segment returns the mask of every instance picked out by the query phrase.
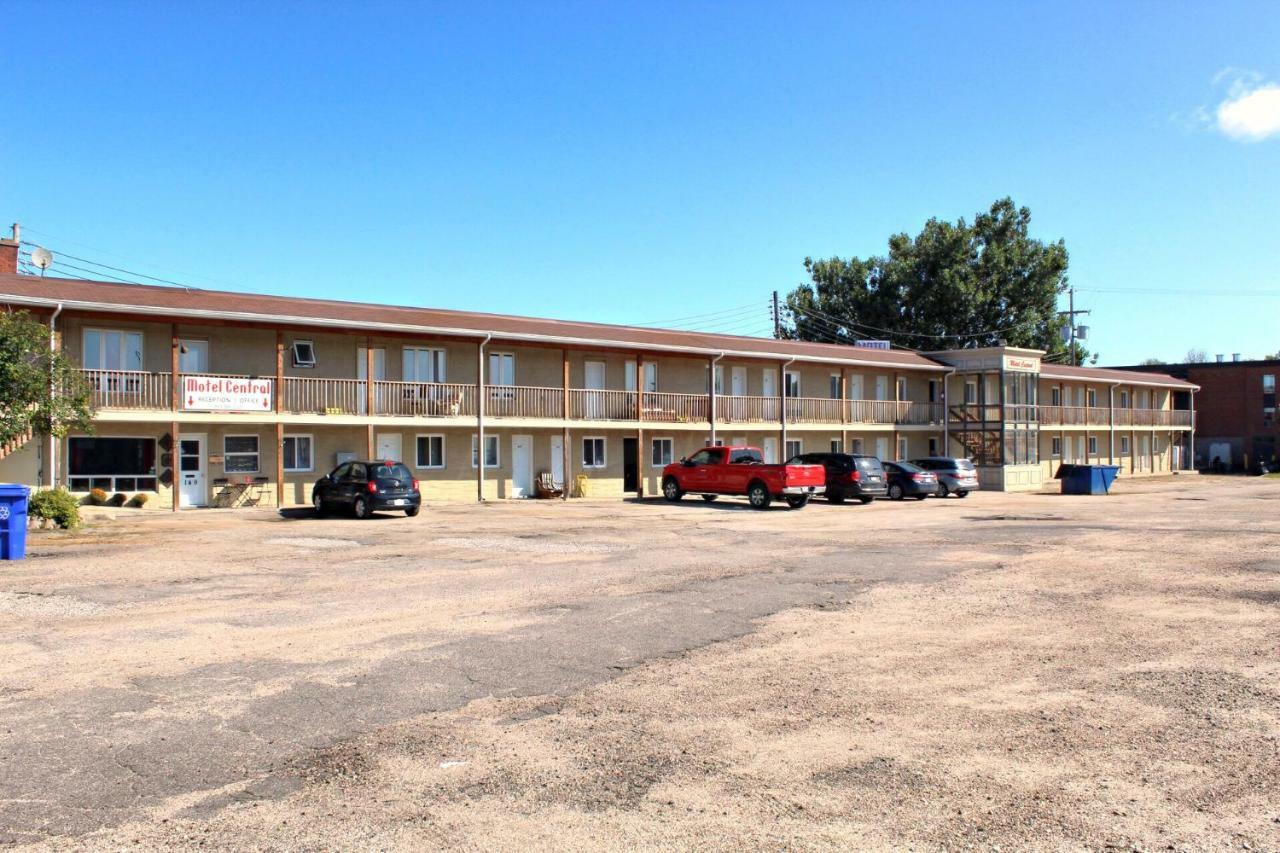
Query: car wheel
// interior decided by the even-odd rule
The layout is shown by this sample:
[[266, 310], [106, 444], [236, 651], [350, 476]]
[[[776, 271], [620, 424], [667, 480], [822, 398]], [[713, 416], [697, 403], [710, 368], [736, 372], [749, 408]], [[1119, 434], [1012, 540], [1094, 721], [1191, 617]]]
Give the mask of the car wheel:
[[326, 503], [318, 492], [314, 492], [313, 495], [312, 502], [315, 513], [317, 516], [322, 517], [326, 515], [328, 508]]
[[369, 505], [365, 497], [360, 497], [356, 499], [353, 507], [354, 513], [357, 518], [364, 519], [368, 518], [371, 513]]
[[946, 498], [950, 493], [949, 489], [945, 483], [939, 482], [939, 484], [935, 495], [940, 498]]
[[680, 488], [677, 480], [673, 477], [668, 477], [663, 482], [662, 488], [664, 497], [667, 501], [674, 502], [681, 500], [684, 494]]
[[874, 498], [870, 497], [860, 497], [859, 500], [861, 504], [865, 505], [869, 504], [873, 502]]
[[968, 496], [968, 491], [960, 490], [955, 492], [956, 497], [962, 499]]
[[420, 513], [420, 507], [410, 507], [405, 510], [405, 515], [410, 518], [415, 517]]
[[806, 506], [810, 499], [810, 495], [802, 495], [798, 496], [790, 496], [786, 497], [786, 501], [790, 508], [795, 509], [800, 509]]
[[902, 500], [904, 496], [904, 492], [900, 484], [895, 483], [888, 486], [888, 496], [891, 500], [898, 501]]
[[750, 505], [756, 509], [767, 509], [772, 501], [772, 496], [764, 483], [757, 482], [750, 485], [748, 491], [748, 497]]
[[718, 495], [714, 494], [703, 494], [701, 496], [704, 501], [705, 502], [709, 503], [713, 502], [717, 499]]

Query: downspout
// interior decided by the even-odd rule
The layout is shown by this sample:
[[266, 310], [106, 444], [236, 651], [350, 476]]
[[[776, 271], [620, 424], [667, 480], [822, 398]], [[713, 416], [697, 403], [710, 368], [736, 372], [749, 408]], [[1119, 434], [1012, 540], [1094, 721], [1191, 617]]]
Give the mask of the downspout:
[[[56, 321], [63, 309], [63, 304], [59, 302], [51, 316], [50, 321], [49, 346], [51, 356], [49, 389], [51, 408], [54, 396], [56, 392], [53, 359], [56, 343]], [[57, 441], [54, 432], [52, 420], [49, 425], [48, 446], [49, 474], [48, 480], [50, 488], [56, 488], [57, 482]]]
[[[721, 352], [711, 360], [709, 371], [709, 408], [710, 442], [711, 446], [715, 446], [717, 439], [717, 406], [716, 383], [716, 366], [726, 353]], [[639, 384], [639, 375], [636, 380]]]
[[1112, 382], [1109, 388], [1109, 450], [1108, 465], [1115, 465], [1115, 389], [1119, 386], [1120, 382]]
[[797, 360], [793, 357], [781, 364], [779, 382], [781, 396], [780, 409], [781, 441], [779, 460], [784, 463], [787, 461], [786, 453], [787, 439], [787, 421], [786, 408], [789, 397], [786, 376], [786, 369]]
[[491, 332], [478, 344], [477, 401], [477, 447], [476, 452], [477, 474], [477, 502], [484, 502], [484, 473], [486, 457], [485, 427], [484, 416], [484, 389], [485, 349], [492, 336]]
[[943, 377], [942, 384], [942, 394], [944, 437], [944, 442], [942, 456], [949, 457], [951, 452], [950, 443], [949, 424], [950, 420], [949, 401], [949, 389], [950, 379], [956, 374], [957, 370], [953, 369], [946, 372]]

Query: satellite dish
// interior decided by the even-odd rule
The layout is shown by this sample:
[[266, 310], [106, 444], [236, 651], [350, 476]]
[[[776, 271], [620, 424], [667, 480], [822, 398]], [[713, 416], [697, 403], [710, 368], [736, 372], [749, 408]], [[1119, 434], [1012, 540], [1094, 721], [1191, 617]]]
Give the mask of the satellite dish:
[[50, 251], [42, 247], [37, 247], [31, 253], [31, 260], [33, 264], [43, 272], [53, 263], [53, 256]]

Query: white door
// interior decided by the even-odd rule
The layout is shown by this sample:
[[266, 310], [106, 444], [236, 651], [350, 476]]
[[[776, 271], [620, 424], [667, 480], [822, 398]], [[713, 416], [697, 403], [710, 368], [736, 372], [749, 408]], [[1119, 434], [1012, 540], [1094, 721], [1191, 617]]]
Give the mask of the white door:
[[763, 451], [766, 463], [771, 464], [778, 464], [778, 439], [775, 437], [766, 437], [763, 442]]
[[403, 449], [402, 444], [403, 435], [399, 433], [389, 433], [385, 434], [377, 434], [375, 443], [377, 460], [403, 461], [402, 453]]
[[562, 436], [556, 435], [551, 437], [550, 443], [551, 449], [551, 463], [550, 467], [552, 480], [556, 488], [564, 488], [564, 449]]
[[184, 339], [179, 341], [179, 372], [185, 374], [207, 373], [209, 369], [208, 362], [209, 344], [207, 340], [196, 340]]
[[[585, 374], [585, 388], [589, 390], [603, 390], [605, 386], [605, 362], [587, 361], [584, 366]], [[604, 404], [603, 395], [593, 394], [586, 394], [585, 418], [596, 419], [603, 417], [604, 412]]]
[[[357, 410], [359, 414], [366, 414], [367, 404], [367, 387], [364, 383], [368, 381], [368, 348], [360, 346], [357, 353], [357, 378], [361, 383], [358, 393]], [[373, 352], [374, 368], [374, 381], [378, 382], [386, 380], [386, 350], [382, 348], [374, 348]], [[379, 411], [386, 411], [381, 405], [381, 400], [375, 398], [375, 409]], [[379, 389], [375, 388], [375, 396]]]
[[768, 397], [777, 397], [777, 371], [767, 368], [763, 371], [762, 380], [763, 396]]
[[518, 498], [524, 498], [532, 495], [534, 486], [533, 481], [532, 458], [532, 437], [524, 435], [520, 435], [512, 437], [512, 496]]
[[1085, 462], [1087, 460], [1086, 449], [1086, 440], [1084, 436], [1076, 436], [1076, 448], [1075, 459], [1081, 462]]
[[205, 448], [207, 440], [204, 434], [198, 435], [181, 435], [178, 452], [180, 477], [179, 490], [181, 507], [207, 507], [206, 464]]
[[747, 367], [734, 366], [731, 370], [731, 389], [730, 393], [735, 396], [745, 396], [747, 383]]
[[884, 437], [880, 437], [876, 439], [875, 449], [876, 447], [876, 457], [883, 461], [893, 461], [888, 457], [889, 445], [889, 439]]
[[848, 398], [852, 400], [860, 400], [864, 399], [863, 378], [862, 374], [854, 374], [849, 376], [848, 387]]
[[877, 376], [875, 380], [875, 400], [882, 401], [888, 400], [888, 376]]

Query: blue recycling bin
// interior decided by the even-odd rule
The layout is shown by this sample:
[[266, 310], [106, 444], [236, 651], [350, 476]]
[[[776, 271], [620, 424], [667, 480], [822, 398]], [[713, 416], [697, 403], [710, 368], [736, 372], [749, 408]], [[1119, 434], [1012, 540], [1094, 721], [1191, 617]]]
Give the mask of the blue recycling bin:
[[19, 560], [24, 558], [27, 530], [28, 498], [29, 493], [26, 486], [15, 484], [0, 484], [0, 560]]
[[1119, 471], [1119, 466], [1109, 465], [1084, 465], [1062, 464], [1054, 476], [1061, 481], [1061, 493], [1076, 495], [1107, 495]]

